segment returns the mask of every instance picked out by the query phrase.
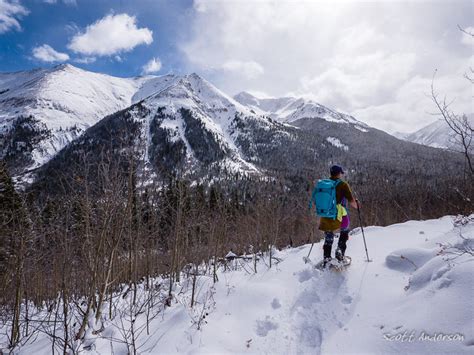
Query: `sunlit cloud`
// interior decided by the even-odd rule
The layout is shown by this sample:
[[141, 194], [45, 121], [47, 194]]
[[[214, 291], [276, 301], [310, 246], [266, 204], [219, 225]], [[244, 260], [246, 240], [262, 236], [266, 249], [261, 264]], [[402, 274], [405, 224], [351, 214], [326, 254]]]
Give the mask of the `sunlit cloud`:
[[473, 111], [469, 84], [462, 75], [469, 68], [472, 52], [466, 44], [472, 40], [457, 28], [457, 24], [473, 23], [470, 18], [471, 6], [469, 1], [460, 2], [456, 5], [440, 2], [417, 1], [403, 4], [396, 1], [314, 1], [310, 2], [288, 1], [207, 1], [195, 0], [194, 5], [194, 18], [191, 24], [193, 33], [181, 45], [189, 71], [200, 71], [225, 91], [232, 94], [245, 90], [260, 91], [272, 96], [297, 95], [311, 98], [334, 109], [349, 113], [376, 127], [391, 131], [412, 131], [434, 121], [433, 116], [428, 112], [432, 104], [427, 94], [434, 71], [438, 69], [437, 83], [439, 90], [456, 98], [453, 108], [460, 111]]
[[69, 56], [68, 54], [59, 52], [54, 49], [50, 46], [46, 44], [43, 44], [43, 45], [33, 48], [32, 53], [33, 53], [33, 57], [40, 61], [52, 63], [55, 62], [63, 62], [69, 60]]
[[136, 18], [127, 14], [110, 14], [90, 25], [84, 31], [73, 36], [68, 46], [72, 51], [89, 56], [108, 56], [124, 52], [129, 52], [137, 46], [143, 44], [150, 45], [153, 41], [152, 31], [147, 28], [138, 28], [136, 22]]

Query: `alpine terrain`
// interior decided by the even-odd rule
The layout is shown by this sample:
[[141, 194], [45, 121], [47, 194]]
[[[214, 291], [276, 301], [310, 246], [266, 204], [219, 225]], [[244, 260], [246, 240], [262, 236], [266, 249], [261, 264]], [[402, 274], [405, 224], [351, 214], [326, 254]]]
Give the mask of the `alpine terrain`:
[[[403, 139], [416, 143], [434, 147], [455, 150], [455, 151], [462, 150], [461, 144], [455, 134], [449, 126], [444, 120], [440, 119], [412, 133], [404, 135]], [[474, 116], [468, 116], [468, 122], [470, 123], [471, 127], [474, 126]], [[474, 146], [471, 145], [471, 149], [474, 153]]]
[[[472, 183], [462, 174], [465, 164], [460, 154], [395, 138], [352, 117], [307, 99], [290, 97], [262, 99], [243, 91], [232, 98], [197, 73], [121, 78], [86, 71], [68, 64], [51, 68], [0, 74], [0, 353], [31, 354], [91, 354], [236, 353], [285, 354], [368, 353], [470, 353], [473, 345], [471, 296], [473, 249]], [[354, 195], [349, 211], [352, 230], [346, 255], [353, 259], [347, 268], [317, 269], [323, 255], [319, 219], [307, 206], [316, 181], [328, 177], [330, 167], [335, 165]], [[336, 209], [336, 191], [327, 202]]]
[[[144, 161], [155, 175], [159, 172], [193, 174], [200, 176], [218, 173], [268, 174], [271, 170], [285, 171], [326, 165], [330, 160], [350, 161], [369, 158], [372, 164], [380, 158], [379, 150], [385, 147], [384, 159], [377, 164], [383, 164], [409, 152], [427, 161], [432, 151], [396, 139], [359, 121], [352, 116], [340, 113], [312, 101], [299, 98], [260, 99], [244, 92], [231, 98], [196, 74], [178, 76], [173, 75], [120, 78], [89, 72], [67, 64], [48, 69], [40, 69], [24, 72], [0, 74], [0, 128], [1, 155], [14, 175], [22, 181], [33, 181], [39, 168], [52, 159], [64, 148], [71, 152], [77, 147], [100, 150], [102, 146], [98, 142], [133, 146], [140, 150]], [[86, 139], [82, 136], [90, 126]], [[75, 145], [69, 146], [75, 140]]]
[[14, 173], [21, 173], [42, 165], [70, 142], [79, 136], [89, 127], [93, 125], [105, 116], [131, 105], [133, 97], [147, 78], [123, 79], [85, 71], [68, 64], [64, 64], [50, 69], [40, 69], [22, 72], [0, 74], [0, 129], [1, 157], [10, 163]]

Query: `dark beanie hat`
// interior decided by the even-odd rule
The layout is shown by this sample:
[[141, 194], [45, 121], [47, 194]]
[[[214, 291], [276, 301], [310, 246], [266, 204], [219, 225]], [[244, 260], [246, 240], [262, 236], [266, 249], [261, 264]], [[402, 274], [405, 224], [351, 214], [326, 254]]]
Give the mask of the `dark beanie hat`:
[[331, 176], [334, 176], [339, 174], [340, 173], [344, 174], [344, 172], [341, 166], [337, 165], [333, 165], [332, 167], [331, 165], [330, 172]]

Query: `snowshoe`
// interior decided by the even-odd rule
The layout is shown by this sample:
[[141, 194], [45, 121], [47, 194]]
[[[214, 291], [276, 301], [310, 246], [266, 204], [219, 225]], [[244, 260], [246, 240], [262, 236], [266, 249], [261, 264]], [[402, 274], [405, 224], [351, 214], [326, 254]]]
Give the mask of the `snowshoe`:
[[317, 263], [314, 267], [321, 270], [325, 269], [329, 267], [333, 260], [331, 257], [327, 257], [329, 258], [325, 258]]
[[327, 270], [329, 269], [335, 271], [341, 271], [351, 264], [351, 257], [347, 256], [344, 256], [344, 258], [341, 262], [336, 259], [328, 259], [330, 258], [321, 261], [315, 265], [315, 268], [321, 270]]
[[331, 263], [332, 262], [332, 258], [330, 257], [326, 257], [328, 258], [324, 258], [323, 261], [322, 267], [324, 268], [328, 267]]

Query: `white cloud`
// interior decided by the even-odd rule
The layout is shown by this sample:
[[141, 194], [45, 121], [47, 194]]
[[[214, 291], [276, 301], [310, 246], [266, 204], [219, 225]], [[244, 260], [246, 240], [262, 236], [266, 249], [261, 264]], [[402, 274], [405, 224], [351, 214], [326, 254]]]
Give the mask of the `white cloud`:
[[[219, 87], [230, 94], [246, 90], [261, 91], [275, 97], [291, 94], [312, 98], [330, 107], [352, 114], [358, 118], [384, 130], [412, 131], [434, 120], [428, 111], [432, 104], [426, 96], [435, 68], [439, 71], [440, 91], [456, 98], [455, 109], [472, 111], [469, 83], [461, 77], [468, 68], [472, 50], [461, 43], [457, 23], [471, 23], [471, 0], [460, 0], [454, 6], [448, 2], [415, 1], [408, 4], [396, 1], [369, 2], [365, 1], [279, 1], [275, 0], [257, 1], [213, 1], [195, 0], [191, 34], [181, 45], [187, 64], [187, 71], [201, 71]], [[420, 13], [424, 19], [420, 23]]]
[[249, 79], [256, 78], [264, 73], [264, 68], [258, 63], [254, 61], [240, 61], [232, 60], [227, 62], [222, 65], [222, 69], [226, 71], [237, 73], [238, 75], [242, 74]]
[[161, 70], [162, 64], [159, 58], [153, 58], [145, 64], [142, 68], [142, 73], [145, 74], [149, 74], [158, 72]]
[[412, 53], [396, 53], [376, 52], [369, 54], [352, 57], [348, 51], [340, 50], [340, 56], [335, 58], [327, 70], [310, 78], [303, 76], [300, 87], [301, 93], [313, 93], [316, 100], [340, 109], [347, 107], [355, 108], [363, 106], [377, 97], [388, 96], [394, 93], [396, 89], [406, 81], [413, 73], [416, 62], [416, 55]]
[[137, 28], [136, 18], [127, 14], [118, 14], [116, 15], [110, 14], [90, 25], [86, 29], [83, 33], [79, 33], [74, 36], [67, 47], [75, 52], [87, 55], [107, 56], [130, 51], [137, 46], [143, 44], [149, 45], [153, 42], [152, 31], [147, 28]]
[[95, 62], [96, 60], [96, 58], [94, 57], [84, 57], [80, 58], [75, 58], [74, 61], [75, 62], [83, 64], [90, 64]]
[[59, 2], [61, 2], [67, 5], [77, 5], [77, 4], [76, 0], [43, 0], [44, 3], [51, 4], [55, 4]]
[[[430, 89], [432, 78], [417, 75], [403, 82], [404, 83], [394, 90], [395, 95], [393, 100], [363, 107], [358, 108], [352, 113], [357, 117], [371, 125], [376, 127], [380, 125], [380, 120], [384, 120], [383, 127], [390, 132], [399, 131], [411, 132], [432, 122], [439, 117], [439, 113], [436, 109], [432, 100]], [[452, 101], [452, 108], [457, 112], [461, 112], [468, 113], [472, 112], [472, 101], [471, 84], [461, 76], [462, 66], [457, 75], [447, 74], [441, 75], [437, 75], [434, 80], [435, 90], [442, 97], [446, 96], [448, 102]]]
[[46, 44], [42, 44], [44, 45], [33, 48], [33, 56], [37, 59], [46, 62], [63, 62], [69, 60], [69, 55], [65, 53], [61, 53], [55, 50], [50, 46]]
[[26, 16], [29, 12], [19, 1], [15, 0], [0, 0], [0, 34], [7, 32], [11, 30], [21, 30], [21, 26], [19, 20], [22, 16]]

